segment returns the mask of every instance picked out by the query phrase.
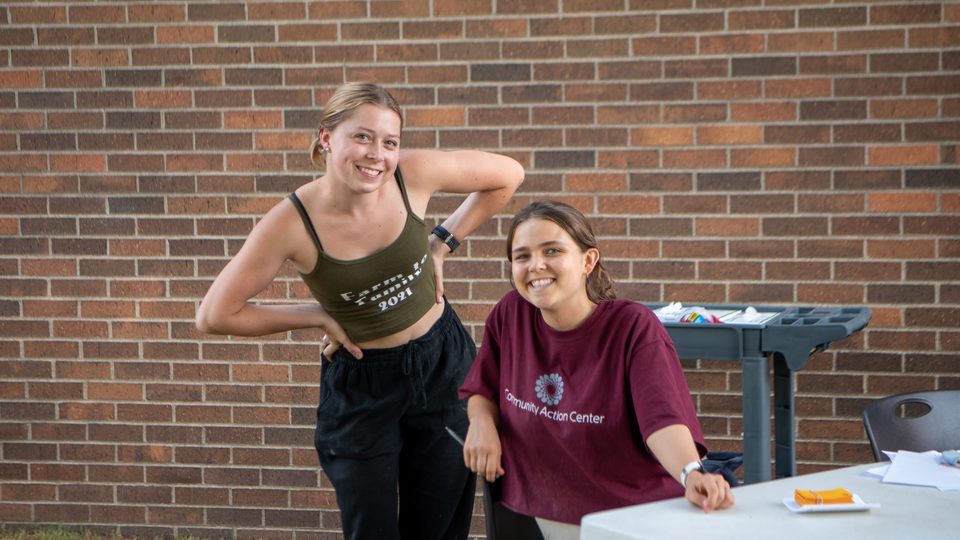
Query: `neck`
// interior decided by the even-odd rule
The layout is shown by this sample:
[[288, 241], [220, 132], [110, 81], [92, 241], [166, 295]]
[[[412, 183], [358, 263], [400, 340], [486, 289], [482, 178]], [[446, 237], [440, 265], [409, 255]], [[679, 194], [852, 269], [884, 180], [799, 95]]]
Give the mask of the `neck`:
[[559, 310], [553, 311], [547, 311], [541, 310], [542, 316], [547, 325], [556, 330], [563, 331], [575, 329], [587, 319], [593, 312], [596, 308], [598, 304], [591, 302], [585, 294], [583, 297]]
[[363, 216], [379, 208], [383, 199], [386, 195], [385, 190], [379, 188], [374, 191], [366, 193], [360, 193], [347, 189], [341, 181], [328, 175], [317, 178], [322, 194], [321, 198], [325, 203], [328, 211], [335, 213], [353, 216]]

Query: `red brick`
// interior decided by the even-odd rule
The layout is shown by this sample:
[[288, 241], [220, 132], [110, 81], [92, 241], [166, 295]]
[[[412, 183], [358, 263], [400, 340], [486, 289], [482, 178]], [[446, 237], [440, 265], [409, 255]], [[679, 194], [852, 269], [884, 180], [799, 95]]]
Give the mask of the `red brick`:
[[761, 149], [739, 149], [731, 150], [730, 157], [730, 166], [737, 168], [755, 168], [792, 167], [797, 163], [797, 158], [795, 149], [791, 148], [765, 148]]
[[801, 212], [836, 213], [842, 213], [861, 212], [865, 206], [865, 196], [862, 194], [844, 194], [815, 194], [807, 195], [801, 194], [798, 199], [798, 207]]
[[900, 142], [902, 126], [889, 124], [855, 124], [857, 125], [836, 126], [834, 133], [834, 142], [839, 143], [887, 142], [892, 143]]
[[879, 6], [871, 6], [870, 11], [870, 20], [872, 24], [883, 25], [935, 23], [940, 22], [942, 5], [938, 3], [914, 4], [905, 5]]
[[606, 191], [625, 191], [627, 187], [627, 177], [622, 173], [587, 173], [575, 174], [566, 175], [566, 189], [570, 191], [587, 191], [591, 192]]
[[619, 194], [619, 195], [607, 197], [598, 197], [597, 211], [603, 214], [625, 214], [629, 215], [652, 214], [657, 214], [660, 210], [660, 198], [655, 196], [631, 195]]
[[791, 10], [767, 10], [752, 11], [740, 10], [731, 11], [728, 16], [728, 23], [731, 30], [754, 30], [777, 29], [788, 29], [796, 27], [796, 18], [795, 11]]
[[696, 221], [696, 236], [731, 236], [735, 237], [758, 236], [760, 231], [760, 222], [754, 218], [698, 218]]
[[762, 141], [762, 127], [758, 125], [739, 125], [735, 126], [701, 126], [697, 127], [697, 142], [702, 145], [739, 145], [760, 144]]
[[5, 71], [6, 76], [0, 83], [0, 88], [41, 88], [43, 85], [43, 73], [37, 70], [9, 70]]
[[875, 50], [903, 48], [906, 41], [906, 36], [904, 31], [900, 29], [884, 30], [842, 31], [837, 33], [837, 50]]
[[[731, 81], [698, 81], [696, 87], [696, 95], [698, 99], [707, 100], [719, 99], [722, 100], [755, 100], [760, 98], [763, 93], [763, 85], [760, 81], [740, 80], [735, 80]], [[768, 81], [767, 84], [771, 84], [774, 81]], [[769, 94], [769, 85], [767, 89]]]
[[669, 37], [650, 37], [636, 38], [632, 40], [632, 48], [634, 55], [643, 57], [644, 56], [659, 57], [665, 55], [694, 55], [697, 51], [697, 38], [689, 36], [673, 36]]
[[872, 258], [907, 259], [930, 259], [935, 257], [936, 251], [936, 243], [932, 240], [922, 240], [918, 239], [904, 240], [886, 240], [872, 239], [867, 242], [868, 255]]
[[704, 32], [722, 30], [724, 25], [724, 17], [723, 13], [717, 12], [703, 12], [699, 13], [660, 14], [660, 32], [664, 33], [681, 32]]
[[65, 7], [55, 7], [51, 6], [35, 7], [18, 7], [8, 7], [10, 22], [16, 24], [28, 24], [32, 23], [51, 24], [63, 24], [67, 22], [67, 11]]
[[960, 27], [956, 26], [951, 26], [947, 27], [921, 28], [914, 28], [910, 29], [908, 40], [911, 48], [955, 48], [960, 42]]
[[900, 145], [895, 147], [872, 147], [869, 149], [868, 160], [869, 165], [876, 166], [907, 165], [929, 165], [938, 163], [938, 147], [935, 145]]
[[667, 168], [690, 169], [714, 169], [723, 167], [726, 163], [726, 159], [725, 152], [720, 150], [667, 150], [663, 152], [663, 166]]
[[754, 285], [746, 284], [732, 284], [728, 286], [728, 294], [730, 302], [743, 303], [778, 303], [791, 301], [794, 296], [792, 285], [782, 284], [758, 284]]
[[903, 374], [899, 374], [895, 376], [872, 376], [868, 378], [868, 392], [880, 395], [888, 395], [916, 391], [927, 391], [935, 389], [935, 378], [928, 376], [908, 376]]
[[657, 17], [654, 15], [628, 15], [619, 14], [611, 16], [594, 16], [593, 32], [600, 35], [607, 34], [629, 34], [636, 35], [648, 33], [655, 33], [657, 25]]
[[790, 33], [773, 33], [769, 34], [767, 39], [766, 50], [772, 52], [815, 52], [830, 51], [834, 50], [834, 34], [831, 32], [792, 32]]
[[895, 77], [858, 77], [856, 78], [840, 78], [835, 81], [835, 96], [840, 97], [875, 96], [881, 96], [898, 95], [902, 94], [902, 79]]
[[[596, 67], [593, 63], [581, 62], [564, 62], [560, 63], [538, 64], [534, 65], [534, 80], [539, 81], [550, 81], [563, 80], [567, 81], [580, 80], [593, 80], [596, 76]], [[604, 69], [605, 64], [602, 64], [600, 69]], [[618, 71], [626, 68], [621, 67]]]
[[759, 103], [733, 103], [730, 107], [730, 119], [736, 121], [760, 121], [764, 122], [793, 121], [798, 119], [797, 105], [792, 102], [761, 102]]
[[681, 196], [663, 196], [663, 211], [668, 214], [692, 214], [696, 215], [705, 214], [726, 213], [727, 209], [727, 205], [726, 198], [722, 196], [710, 195], [691, 196], [687, 195]]
[[909, 213], [924, 212], [928, 213], [935, 212], [937, 208], [937, 194], [924, 192], [888, 192], [886, 193], [870, 193], [869, 198], [868, 209], [872, 212], [905, 213]]
[[18, 130], [37, 130], [43, 127], [43, 113], [35, 112], [0, 112], [0, 121], [5, 127], [5, 129]]
[[630, 130], [630, 143], [634, 146], [688, 146], [693, 144], [694, 130], [690, 127], [641, 127]]
[[807, 284], [799, 283], [797, 287], [796, 297], [799, 302], [834, 305], [839, 305], [862, 304], [865, 300], [865, 289], [862, 285], [844, 284]]
[[937, 71], [939, 62], [938, 55], [933, 53], [892, 53], [890, 54], [874, 54], [870, 56], [870, 71], [875, 73], [888, 72], [914, 72]]
[[960, 6], [953, 4], [947, 4], [943, 6], [943, 17], [945, 21], [956, 22], [960, 22]]
[[126, 50], [112, 49], [88, 49], [74, 48], [72, 51], [72, 64], [76, 66], [91, 67], [100, 67], [123, 66], [129, 64]]
[[728, 120], [726, 106], [713, 104], [706, 104], [704, 105], [667, 105], [663, 107], [663, 121], [666, 123], [701, 123], [718, 122]]
[[833, 146], [835, 147], [811, 148], [799, 148], [799, 166], [813, 166], [817, 167], [830, 166], [863, 166], [865, 163], [865, 153], [862, 147], [848, 147]]
[[826, 27], [849, 26], [861, 26], [867, 24], [867, 10], [862, 7], [845, 7], [841, 8], [803, 9], [799, 11], [799, 26], [804, 27]]
[[699, 49], [701, 54], [743, 54], [760, 53], [764, 52], [765, 42], [763, 34], [740, 34], [738, 35], [723, 35], [703, 36], [699, 38]]

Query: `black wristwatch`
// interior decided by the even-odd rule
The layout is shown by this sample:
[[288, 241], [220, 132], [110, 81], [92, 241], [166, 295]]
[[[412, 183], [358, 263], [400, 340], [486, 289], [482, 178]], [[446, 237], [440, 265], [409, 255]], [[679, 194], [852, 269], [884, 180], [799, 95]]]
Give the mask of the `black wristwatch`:
[[459, 241], [455, 238], [453, 234], [440, 225], [437, 225], [431, 232], [440, 239], [443, 243], [447, 245], [451, 253], [460, 245]]

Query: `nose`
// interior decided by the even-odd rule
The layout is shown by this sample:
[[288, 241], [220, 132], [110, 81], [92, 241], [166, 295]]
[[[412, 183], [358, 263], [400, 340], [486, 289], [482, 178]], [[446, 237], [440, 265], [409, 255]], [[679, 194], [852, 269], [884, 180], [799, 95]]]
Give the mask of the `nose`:
[[379, 145], [371, 145], [368, 149], [366, 156], [369, 159], [379, 161], [381, 153]]
[[544, 258], [539, 255], [534, 254], [530, 256], [528, 270], [532, 272], [545, 268], [545, 262]]

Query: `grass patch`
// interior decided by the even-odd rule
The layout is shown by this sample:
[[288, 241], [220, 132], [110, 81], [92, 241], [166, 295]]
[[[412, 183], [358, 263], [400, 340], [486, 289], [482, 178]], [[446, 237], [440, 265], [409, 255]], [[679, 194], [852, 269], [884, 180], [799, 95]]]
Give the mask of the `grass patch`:
[[33, 530], [21, 529], [10, 529], [4, 528], [0, 529], [0, 540], [122, 540], [121, 536], [117, 534], [106, 536], [100, 533], [88, 530], [81, 530], [62, 528], [45, 528]]
[[[10, 528], [0, 524], [0, 540], [130, 540], [138, 537], [125, 537], [116, 532], [106, 533], [80, 527], [71, 528], [67, 527], [42, 527], [32, 528], [28, 526], [21, 528]], [[189, 535], [171, 537], [155, 537], [150, 540], [202, 540], [198, 537]]]

